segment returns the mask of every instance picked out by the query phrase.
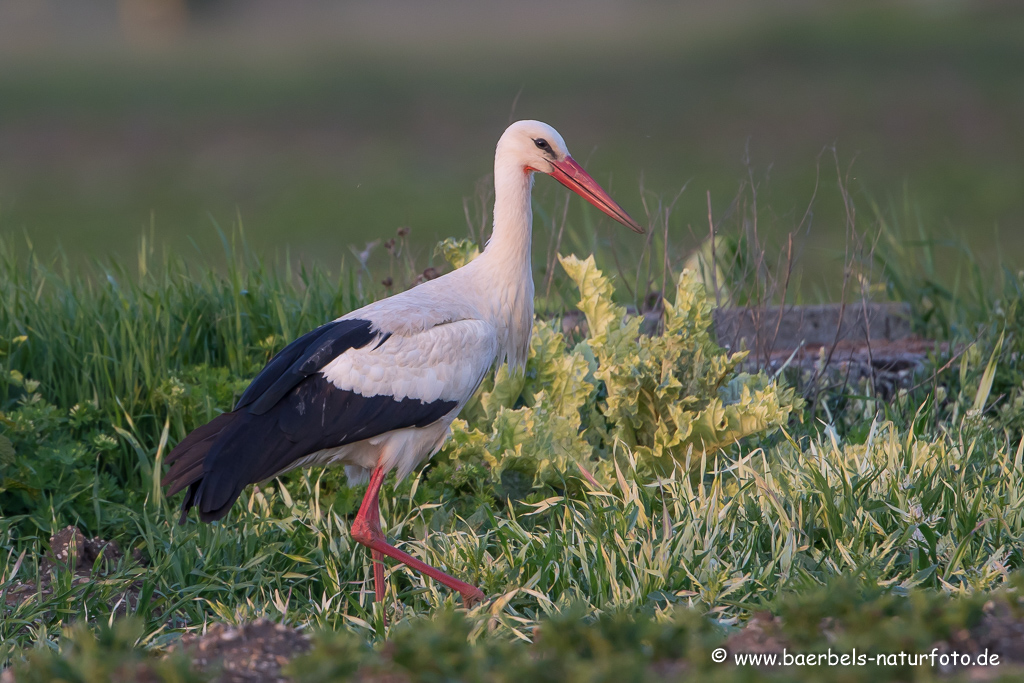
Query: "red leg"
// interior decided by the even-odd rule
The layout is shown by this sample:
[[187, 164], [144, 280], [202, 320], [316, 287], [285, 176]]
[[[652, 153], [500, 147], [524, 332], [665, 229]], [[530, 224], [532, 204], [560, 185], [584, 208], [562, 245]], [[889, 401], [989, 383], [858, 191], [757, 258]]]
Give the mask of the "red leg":
[[[372, 529], [376, 529], [378, 534], [382, 536], [379, 517], [379, 503], [378, 496], [379, 488], [383, 480], [383, 475], [377, 480], [371, 478], [370, 486], [365, 494], [356, 518], [356, 522], [365, 517], [366, 524]], [[385, 583], [383, 559], [383, 554], [373, 548], [371, 552], [373, 565], [375, 596], [377, 602], [383, 602], [386, 588]], [[372, 475], [376, 477], [377, 469]]]
[[371, 553], [373, 562], [373, 566], [375, 593], [376, 602], [383, 602], [386, 588], [385, 583], [383, 559], [383, 555], [377, 550], [372, 550]]
[[385, 475], [383, 468], [377, 467], [372, 473], [369, 486], [356, 517], [351, 526], [351, 535], [353, 539], [371, 549], [374, 559], [375, 588], [378, 601], [383, 598], [383, 574], [378, 574], [378, 556], [385, 555], [391, 557], [457, 591], [462, 595], [464, 603], [468, 606], [485, 599], [484, 594], [476, 587], [461, 581], [435, 568], [388, 544], [380, 528], [378, 494]]

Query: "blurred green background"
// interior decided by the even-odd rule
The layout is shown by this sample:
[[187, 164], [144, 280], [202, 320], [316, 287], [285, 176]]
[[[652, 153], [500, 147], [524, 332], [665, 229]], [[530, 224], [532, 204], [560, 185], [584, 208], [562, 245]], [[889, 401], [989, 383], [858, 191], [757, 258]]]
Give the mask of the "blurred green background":
[[[837, 169], [847, 178], [862, 230], [873, 225], [872, 205], [929, 239], [962, 241], [985, 263], [1024, 264], [1024, 2], [861, 2], [720, 0], [714, 3], [610, 0], [549, 2], [298, 2], [147, 0], [0, 0], [0, 232], [48, 256], [60, 245], [75, 263], [112, 257], [133, 262], [142, 234], [152, 232], [159, 249], [217, 259], [216, 223], [226, 230], [240, 219], [250, 244], [266, 256], [319, 262], [335, 270], [355, 246], [407, 226], [424, 262], [437, 239], [467, 235], [467, 215], [479, 221], [495, 142], [510, 119], [539, 118], [560, 129], [574, 155], [636, 218], [679, 195], [668, 222], [678, 255], [708, 234], [707, 195], [724, 229], [743, 230], [741, 203], [752, 201], [751, 183], [757, 188], [759, 231], [776, 242], [801, 222], [819, 180], [811, 218], [800, 236], [800, 264], [807, 282], [834, 292], [847, 238], [842, 199], [836, 187]], [[563, 251], [608, 248], [635, 258], [644, 243], [574, 198]], [[546, 251], [551, 215], [560, 215], [565, 193], [554, 182], [537, 181], [538, 251]]]

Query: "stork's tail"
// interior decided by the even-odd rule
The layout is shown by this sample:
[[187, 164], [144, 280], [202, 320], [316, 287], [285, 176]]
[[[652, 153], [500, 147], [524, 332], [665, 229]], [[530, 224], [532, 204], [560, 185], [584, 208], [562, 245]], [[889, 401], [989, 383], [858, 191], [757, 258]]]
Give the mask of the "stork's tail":
[[[189, 510], [195, 503], [196, 493], [204, 475], [204, 463], [210, 450], [232, 426], [239, 414], [232, 412], [222, 414], [208, 423], [194, 430], [169, 453], [164, 461], [171, 466], [162, 481], [162, 486], [169, 487], [166, 494], [169, 498], [187, 487], [190, 489], [183, 502], [180, 523], [184, 523]], [[204, 515], [204, 521], [208, 521]]]

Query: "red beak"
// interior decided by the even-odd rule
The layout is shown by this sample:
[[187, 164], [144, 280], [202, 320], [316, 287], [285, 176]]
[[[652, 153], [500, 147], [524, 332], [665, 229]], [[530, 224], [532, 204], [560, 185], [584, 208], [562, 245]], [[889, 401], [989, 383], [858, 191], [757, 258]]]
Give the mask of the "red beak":
[[577, 162], [567, 155], [563, 161], [552, 161], [553, 169], [549, 175], [609, 216], [638, 233], [643, 234], [644, 229], [626, 213], [598, 184]]

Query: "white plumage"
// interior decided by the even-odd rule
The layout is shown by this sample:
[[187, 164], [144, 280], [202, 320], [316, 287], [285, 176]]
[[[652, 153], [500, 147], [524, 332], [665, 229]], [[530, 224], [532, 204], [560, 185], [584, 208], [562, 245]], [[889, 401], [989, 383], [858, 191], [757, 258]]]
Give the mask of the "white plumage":
[[352, 481], [370, 477], [370, 484], [351, 530], [353, 538], [373, 549], [376, 597], [382, 600], [384, 589], [381, 554], [389, 555], [459, 591], [467, 602], [484, 598], [480, 591], [388, 545], [380, 529], [376, 496], [387, 472], [394, 470], [400, 479], [443, 446], [451, 423], [493, 367], [506, 362], [516, 371], [525, 367], [532, 327], [534, 290], [531, 262], [532, 209], [530, 196], [535, 172], [549, 174], [609, 215], [638, 232], [643, 231], [570, 156], [562, 138], [552, 127], [537, 121], [520, 121], [510, 126], [500, 138], [495, 155], [495, 204], [492, 237], [478, 258], [458, 270], [352, 312], [296, 340], [273, 359], [253, 381], [233, 410], [189, 434], [166, 459], [172, 466], [164, 480], [171, 494], [188, 487], [182, 516], [194, 505], [205, 522], [224, 516], [244, 487], [297, 467], [341, 463]]
[[449, 432], [450, 424], [479, 386], [498, 355], [498, 333], [492, 324], [479, 319], [464, 319], [439, 325], [407, 335], [395, 333], [380, 348], [366, 347], [349, 350], [324, 367], [321, 374], [335, 387], [368, 396], [388, 396], [396, 399], [411, 398], [427, 403], [438, 401], [453, 401], [457, 404], [435, 423], [425, 428], [410, 428], [388, 432], [377, 437], [311, 456], [309, 463], [327, 464], [344, 463], [351, 484], [364, 482], [370, 471], [379, 465], [387, 472], [394, 468], [400, 480], [439, 450]]
[[490, 322], [478, 319], [462, 319], [433, 326], [426, 330], [406, 335], [388, 330], [384, 325], [375, 328], [392, 334], [378, 349], [371, 346], [346, 351], [325, 366], [320, 373], [338, 389], [351, 390], [366, 396], [387, 395], [396, 398], [415, 398], [427, 403], [440, 399], [463, 401], [473, 394], [489, 367], [494, 364], [498, 351], [498, 332]]

